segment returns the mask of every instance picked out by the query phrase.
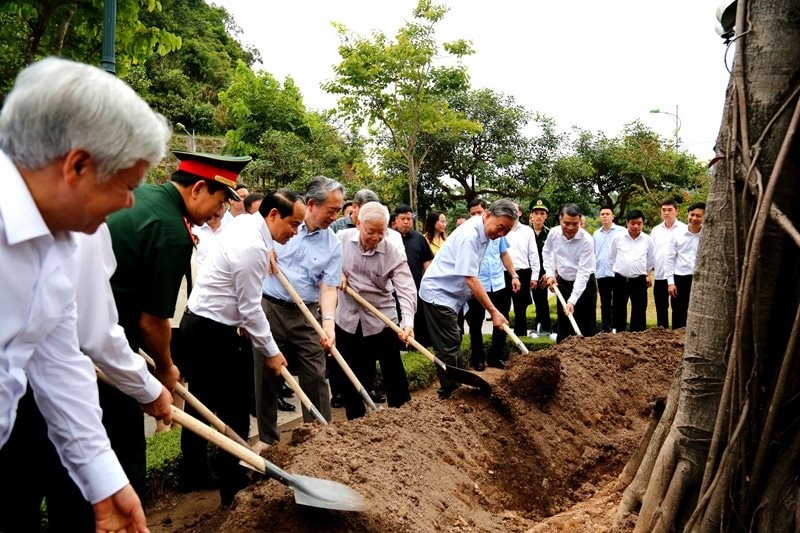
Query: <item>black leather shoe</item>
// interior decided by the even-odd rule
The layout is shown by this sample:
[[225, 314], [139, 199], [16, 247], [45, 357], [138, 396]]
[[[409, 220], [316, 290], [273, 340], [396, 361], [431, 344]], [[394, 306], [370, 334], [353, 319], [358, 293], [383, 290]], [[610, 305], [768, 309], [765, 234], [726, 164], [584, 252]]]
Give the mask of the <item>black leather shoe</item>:
[[374, 390], [370, 390], [368, 394], [374, 403], [379, 404], [385, 403], [386, 400], [385, 395]]
[[336, 408], [340, 408], [344, 406], [344, 396], [341, 394], [337, 394], [332, 396], [330, 404], [331, 404], [331, 407]]
[[484, 371], [486, 366], [484, 362], [482, 361], [478, 361], [480, 362], [473, 362], [472, 366], [475, 371], [480, 372]]
[[288, 385], [284, 384], [280, 392], [279, 391], [279, 396], [283, 398], [289, 398], [293, 396], [294, 392]]
[[489, 361], [488, 362], [488, 366], [505, 370], [507, 366], [506, 362], [501, 360], [491, 360]]
[[278, 410], [290, 412], [292, 412], [296, 410], [296, 406], [286, 401], [282, 398], [279, 397], [277, 401], [277, 406]]

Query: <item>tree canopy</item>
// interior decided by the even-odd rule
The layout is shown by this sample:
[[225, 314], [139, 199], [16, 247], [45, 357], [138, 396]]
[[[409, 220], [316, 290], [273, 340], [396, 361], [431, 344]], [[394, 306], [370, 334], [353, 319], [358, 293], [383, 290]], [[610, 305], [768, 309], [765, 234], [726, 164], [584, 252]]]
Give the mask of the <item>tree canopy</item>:
[[[357, 126], [366, 125], [373, 133], [377, 127], [384, 129], [391, 143], [383, 147], [382, 156], [387, 159], [396, 159], [404, 165], [408, 174], [409, 203], [416, 210], [420, 167], [425, 163], [428, 152], [422, 140], [424, 136], [444, 132], [476, 131], [480, 127], [449, 106], [448, 95], [468, 87], [467, 69], [458, 60], [472, 53], [469, 43], [463, 40], [438, 44], [435, 33], [436, 25], [445, 15], [449, 8], [427, 0], [420, 0], [414, 11], [414, 19], [401, 27], [393, 40], [378, 31], [367, 37], [354, 34], [341, 24], [335, 24], [340, 36], [339, 54], [343, 60], [334, 68], [335, 78], [323, 86], [328, 92], [339, 95], [337, 112]], [[439, 65], [442, 52], [456, 62], [454, 66]]]

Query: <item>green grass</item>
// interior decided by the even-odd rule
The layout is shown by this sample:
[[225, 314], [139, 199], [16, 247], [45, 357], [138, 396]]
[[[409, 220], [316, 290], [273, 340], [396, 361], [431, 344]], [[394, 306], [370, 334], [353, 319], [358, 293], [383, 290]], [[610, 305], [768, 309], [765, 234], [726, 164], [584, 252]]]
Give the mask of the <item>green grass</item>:
[[157, 433], [146, 439], [146, 465], [147, 471], [146, 480], [150, 500], [164, 494], [167, 490], [176, 488], [178, 480], [178, 462], [180, 454], [180, 440], [181, 430], [178, 426], [167, 432]]

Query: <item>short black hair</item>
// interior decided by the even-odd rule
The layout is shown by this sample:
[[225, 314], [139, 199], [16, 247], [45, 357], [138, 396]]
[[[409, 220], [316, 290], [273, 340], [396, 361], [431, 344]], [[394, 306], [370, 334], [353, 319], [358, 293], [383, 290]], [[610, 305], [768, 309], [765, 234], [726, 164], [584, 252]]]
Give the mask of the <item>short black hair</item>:
[[477, 206], [480, 206], [485, 209], [488, 207], [486, 202], [480, 198], [476, 198], [472, 200], [467, 204], [467, 208], [470, 209]]
[[704, 202], [695, 202], [688, 207], [687, 212], [690, 212], [696, 209], [702, 209], [704, 212], [706, 208], [706, 203]]
[[613, 215], [614, 212], [612, 206], [608, 205], [602, 205], [599, 210], [598, 213], [606, 209], [611, 211]]
[[249, 213], [252, 205], [254, 202], [261, 200], [266, 196], [262, 193], [258, 192], [254, 192], [249, 194], [244, 198], [243, 202], [245, 211]]
[[668, 205], [672, 206], [677, 210], [679, 206], [678, 202], [673, 198], [665, 198], [660, 204], [661, 207]]
[[577, 216], [579, 217], [585, 215], [581, 209], [577, 204], [572, 203], [568, 203], [563, 205], [559, 211], [559, 217], [565, 214], [569, 216]]
[[394, 214], [396, 215], [408, 213], [412, 213], [413, 215], [413, 211], [410, 205], [406, 204], [400, 204], [395, 207]]
[[242, 189], [246, 189], [247, 187], [247, 185], [243, 183], [238, 183], [234, 188], [235, 191], [238, 191]]
[[273, 208], [277, 210], [282, 219], [294, 213], [294, 206], [297, 201], [303, 201], [302, 195], [289, 189], [281, 188], [265, 196], [259, 208], [260, 216], [267, 217]]
[[643, 222], [645, 218], [643, 213], [641, 210], [635, 209], [629, 211], [626, 216], [626, 221], [629, 221], [641, 218]]

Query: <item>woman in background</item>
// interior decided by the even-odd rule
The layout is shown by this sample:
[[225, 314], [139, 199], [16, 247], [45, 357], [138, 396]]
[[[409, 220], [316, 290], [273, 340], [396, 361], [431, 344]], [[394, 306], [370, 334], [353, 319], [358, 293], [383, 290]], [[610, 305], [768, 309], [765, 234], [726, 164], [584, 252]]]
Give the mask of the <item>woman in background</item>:
[[447, 221], [445, 214], [441, 211], [432, 211], [427, 217], [424, 230], [424, 235], [430, 247], [433, 254], [435, 255], [444, 243], [447, 237], [446, 229]]

